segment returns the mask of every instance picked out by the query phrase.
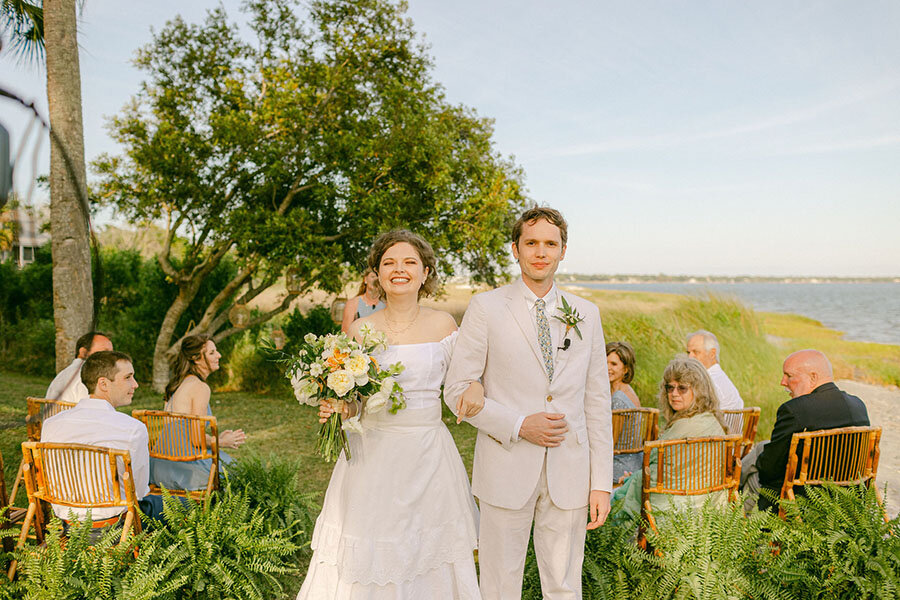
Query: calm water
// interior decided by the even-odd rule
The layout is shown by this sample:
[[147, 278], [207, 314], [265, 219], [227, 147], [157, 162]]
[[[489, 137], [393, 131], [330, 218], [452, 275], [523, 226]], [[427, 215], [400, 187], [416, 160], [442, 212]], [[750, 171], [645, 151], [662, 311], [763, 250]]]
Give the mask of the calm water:
[[710, 292], [721, 295], [735, 296], [755, 309], [761, 311], [800, 314], [815, 319], [830, 328], [844, 332], [844, 339], [895, 344], [900, 345], [900, 283], [732, 283], [704, 283], [700, 284], [682, 283], [636, 283], [632, 284], [578, 284], [588, 288], [669, 293], [688, 295], [702, 295]]

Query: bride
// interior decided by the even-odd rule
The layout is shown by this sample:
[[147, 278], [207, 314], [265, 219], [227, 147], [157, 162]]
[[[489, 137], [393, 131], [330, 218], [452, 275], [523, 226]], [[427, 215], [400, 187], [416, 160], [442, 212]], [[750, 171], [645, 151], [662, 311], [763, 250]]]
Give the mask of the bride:
[[[473, 557], [477, 542], [477, 513], [464, 466], [449, 431], [441, 420], [441, 387], [457, 332], [456, 322], [449, 314], [419, 305], [419, 299], [437, 290], [434, 250], [422, 237], [402, 229], [381, 234], [370, 250], [367, 266], [378, 275], [377, 285], [385, 297], [386, 308], [354, 322], [347, 333], [356, 337], [364, 323], [386, 334], [390, 345], [377, 359], [384, 365], [400, 362], [406, 367], [397, 378], [403, 389], [407, 407], [392, 415], [388, 411], [362, 416], [363, 434], [349, 433], [352, 460], [341, 456], [335, 466], [311, 542], [314, 552], [297, 600], [416, 599], [480, 599]], [[474, 383], [461, 398], [456, 412], [472, 417], [483, 405], [483, 387]], [[359, 404], [348, 403], [342, 408], [345, 419], [360, 410]], [[329, 404], [322, 404], [318, 413], [322, 422], [334, 412]]]

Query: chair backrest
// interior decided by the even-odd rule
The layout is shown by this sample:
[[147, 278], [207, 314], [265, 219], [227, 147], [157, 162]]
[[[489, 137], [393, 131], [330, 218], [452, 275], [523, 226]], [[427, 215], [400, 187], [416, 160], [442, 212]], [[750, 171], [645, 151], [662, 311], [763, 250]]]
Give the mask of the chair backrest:
[[876, 477], [880, 451], [879, 446], [882, 431], [881, 427], [863, 426], [801, 432], [793, 434], [788, 455], [788, 461], [780, 498], [794, 499], [793, 487], [820, 484], [826, 481], [845, 486], [863, 484], [872, 485]]
[[[218, 459], [218, 435], [217, 422], [215, 416], [200, 416], [151, 410], [133, 410], [132, 416], [144, 423], [148, 430], [150, 457], [181, 462], [202, 459]], [[207, 442], [207, 427], [213, 440], [212, 445]]]
[[656, 440], [658, 436], [658, 423], [659, 409], [641, 407], [639, 408], [612, 410], [612, 419], [614, 446], [614, 454], [628, 454], [641, 452], [646, 441]]
[[65, 401], [33, 397], [27, 397], [26, 401], [27, 405], [27, 416], [26, 420], [27, 432], [27, 440], [35, 442], [40, 441], [42, 424], [44, 420], [53, 416], [63, 411], [75, 407], [76, 403]]
[[760, 407], [746, 407], [742, 409], [721, 410], [726, 425], [727, 433], [732, 434], [740, 434], [742, 437], [742, 456], [746, 455], [754, 443], [757, 432], [761, 411]]
[[[644, 448], [643, 495], [654, 493], [685, 495], [705, 494], [721, 490], [729, 490], [732, 496], [737, 489], [740, 476], [740, 453], [741, 435], [733, 435], [674, 440], [658, 440], [645, 443]], [[653, 450], [657, 450], [656, 483], [651, 485], [650, 457]]]
[[54, 504], [82, 508], [102, 508], [121, 507], [136, 512], [137, 506], [129, 451], [91, 445], [41, 442], [23, 442], [22, 448], [27, 470], [26, 483], [33, 498]]

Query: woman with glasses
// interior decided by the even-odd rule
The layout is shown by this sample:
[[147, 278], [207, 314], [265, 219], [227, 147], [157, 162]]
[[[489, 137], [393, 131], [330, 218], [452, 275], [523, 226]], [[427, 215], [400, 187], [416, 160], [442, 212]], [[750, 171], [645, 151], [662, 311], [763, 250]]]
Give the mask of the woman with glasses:
[[[723, 423], [714, 386], [704, 366], [696, 359], [681, 354], [668, 364], [663, 374], [658, 402], [662, 418], [665, 422], [659, 440], [683, 439], [725, 435], [726, 429]], [[639, 514], [643, 473], [641, 469], [626, 478], [624, 484], [614, 493], [613, 502], [624, 497], [623, 510], [635, 514]], [[706, 499], [706, 495], [688, 496], [677, 496], [665, 494], [650, 494], [650, 501], [653, 511], [692, 506], [700, 507]], [[654, 451], [649, 462], [651, 483], [655, 483], [657, 459]], [[724, 502], [726, 492], [716, 492]]]

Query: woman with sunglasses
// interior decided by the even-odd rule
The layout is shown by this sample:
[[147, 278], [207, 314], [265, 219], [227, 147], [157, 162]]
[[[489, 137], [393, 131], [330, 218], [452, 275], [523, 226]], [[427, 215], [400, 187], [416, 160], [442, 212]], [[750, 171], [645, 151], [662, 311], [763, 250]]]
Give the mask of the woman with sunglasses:
[[[659, 440], [683, 439], [726, 435], [714, 386], [704, 366], [696, 359], [681, 355], [671, 361], [665, 369], [660, 387], [658, 403], [665, 424], [659, 436]], [[633, 514], [639, 514], [643, 473], [639, 469], [624, 480], [624, 484], [614, 493], [613, 502], [623, 497], [625, 501], [622, 509]], [[650, 494], [650, 503], [654, 511], [691, 506], [699, 507], [706, 499], [706, 495], [688, 496], [678, 496], [658, 494]], [[651, 482], [655, 483], [657, 461], [655, 451], [651, 456], [649, 463]], [[725, 501], [724, 492], [716, 492]]]

